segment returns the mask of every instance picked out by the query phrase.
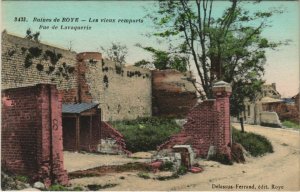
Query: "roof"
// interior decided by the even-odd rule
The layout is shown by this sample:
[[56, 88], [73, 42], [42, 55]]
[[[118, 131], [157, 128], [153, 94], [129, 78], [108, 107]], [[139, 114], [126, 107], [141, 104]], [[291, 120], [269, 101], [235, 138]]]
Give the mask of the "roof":
[[72, 113], [79, 114], [85, 111], [93, 108], [99, 105], [96, 103], [78, 103], [76, 104], [63, 104], [62, 107], [62, 113]]
[[280, 99], [276, 99], [269, 97], [264, 97], [260, 100], [262, 104], [263, 103], [271, 103], [282, 102], [284, 101]]

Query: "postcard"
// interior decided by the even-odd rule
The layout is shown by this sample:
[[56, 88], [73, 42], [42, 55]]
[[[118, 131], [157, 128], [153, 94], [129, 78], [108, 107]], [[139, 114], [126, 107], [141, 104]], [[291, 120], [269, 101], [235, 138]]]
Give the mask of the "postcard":
[[300, 191], [299, 158], [299, 124], [300, 120], [299, 103], [299, 1], [215, 1], [211, 0], [123, 1], [51, 1], [3, 0], [1, 4], [1, 184], [2, 190], [97, 191], [101, 190], [120, 191]]

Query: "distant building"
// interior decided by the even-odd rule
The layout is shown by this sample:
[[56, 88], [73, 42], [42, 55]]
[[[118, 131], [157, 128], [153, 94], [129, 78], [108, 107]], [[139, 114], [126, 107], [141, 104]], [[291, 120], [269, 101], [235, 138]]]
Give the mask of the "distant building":
[[261, 93], [257, 95], [256, 100], [253, 102], [248, 101], [250, 100], [245, 100], [244, 105], [245, 103], [245, 110], [242, 115], [243, 115], [244, 121], [245, 123], [254, 124], [268, 125], [275, 126], [281, 126], [281, 124], [278, 116], [276, 112], [276, 109], [279, 104], [283, 102], [280, 98], [282, 98], [281, 97], [280, 93], [276, 90], [276, 85], [277, 84], [273, 83], [271, 84], [263, 85], [262, 87], [262, 91]]
[[292, 99], [294, 102], [297, 108], [299, 109], [300, 105], [299, 104], [300, 100], [299, 93], [293, 97], [292, 98]]

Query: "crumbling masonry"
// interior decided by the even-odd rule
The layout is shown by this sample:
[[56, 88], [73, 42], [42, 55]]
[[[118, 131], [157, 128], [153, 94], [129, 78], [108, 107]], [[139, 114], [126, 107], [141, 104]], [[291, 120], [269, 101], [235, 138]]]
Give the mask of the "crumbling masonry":
[[30, 176], [35, 181], [43, 181], [46, 186], [55, 183], [67, 184], [68, 180], [67, 173], [64, 169], [63, 162], [63, 151], [61, 117], [61, 99], [55, 85], [51, 85], [39, 84], [39, 85], [21, 88], [9, 89], [2, 91], [2, 102], [1, 151], [1, 162], [3, 167], [8, 170], [17, 174]]
[[231, 134], [230, 123], [230, 111], [229, 98], [231, 94], [231, 89], [230, 85], [222, 81], [217, 83], [213, 87], [213, 92], [216, 99], [212, 99], [206, 100], [201, 103], [197, 104], [189, 113], [187, 117], [187, 122], [184, 126], [183, 130], [179, 133], [173, 136], [165, 143], [160, 146], [159, 145], [159, 149], [171, 148], [175, 145], [181, 144], [187, 145], [191, 145], [198, 156], [207, 157], [210, 146], [214, 146], [217, 152], [223, 154], [230, 155]]

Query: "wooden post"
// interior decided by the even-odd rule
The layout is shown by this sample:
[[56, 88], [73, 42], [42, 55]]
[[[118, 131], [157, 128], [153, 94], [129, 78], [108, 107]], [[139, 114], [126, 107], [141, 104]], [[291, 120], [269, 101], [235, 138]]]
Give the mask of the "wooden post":
[[80, 151], [80, 115], [77, 115], [76, 118], [76, 151]]
[[89, 129], [89, 150], [91, 150], [92, 144], [92, 121], [93, 119], [91, 114], [90, 118]]

